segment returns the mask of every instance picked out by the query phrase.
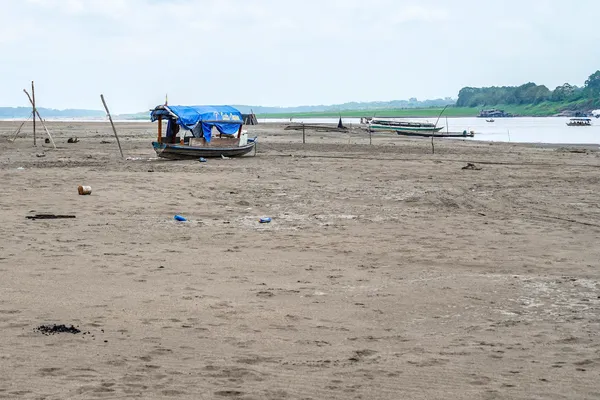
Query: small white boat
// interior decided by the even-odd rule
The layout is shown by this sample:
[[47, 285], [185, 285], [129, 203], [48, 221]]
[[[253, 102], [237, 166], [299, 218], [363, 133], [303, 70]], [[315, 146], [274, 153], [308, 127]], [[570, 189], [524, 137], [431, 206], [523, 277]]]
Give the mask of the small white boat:
[[591, 119], [589, 118], [571, 118], [567, 124], [569, 126], [591, 126]]

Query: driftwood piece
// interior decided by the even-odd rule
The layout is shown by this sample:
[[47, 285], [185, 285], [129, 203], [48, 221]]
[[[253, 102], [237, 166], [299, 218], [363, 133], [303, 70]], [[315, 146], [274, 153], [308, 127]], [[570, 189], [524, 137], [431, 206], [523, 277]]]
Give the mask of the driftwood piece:
[[76, 216], [74, 215], [66, 215], [46, 214], [35, 214], [37, 215], [27, 216], [26, 218], [31, 220], [44, 219], [69, 219], [76, 218]]
[[467, 165], [461, 168], [464, 170], [481, 170], [482, 168], [477, 166], [473, 163], [467, 163]]
[[251, 114], [242, 114], [244, 125], [258, 125], [258, 121], [256, 115], [253, 113], [249, 113]]

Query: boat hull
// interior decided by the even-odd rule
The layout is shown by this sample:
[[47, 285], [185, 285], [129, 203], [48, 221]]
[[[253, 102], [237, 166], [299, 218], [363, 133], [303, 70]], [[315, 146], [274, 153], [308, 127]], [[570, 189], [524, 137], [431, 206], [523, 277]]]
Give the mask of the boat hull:
[[396, 132], [400, 134], [405, 133], [431, 133], [438, 132], [444, 128], [443, 126], [439, 127], [420, 127], [416, 126], [412, 127], [405, 126], [383, 125], [372, 124], [368, 127], [372, 131], [383, 131]]
[[254, 149], [255, 143], [249, 143], [245, 146], [227, 147], [222, 148], [216, 147], [200, 147], [183, 145], [152, 142], [153, 147], [159, 157], [163, 158], [176, 160], [187, 159], [211, 158], [218, 157], [239, 157], [249, 153]]
[[474, 137], [474, 133], [444, 133], [422, 132], [397, 132], [397, 134], [402, 136], [417, 137], [431, 137], [433, 136], [437, 138], [455, 138]]

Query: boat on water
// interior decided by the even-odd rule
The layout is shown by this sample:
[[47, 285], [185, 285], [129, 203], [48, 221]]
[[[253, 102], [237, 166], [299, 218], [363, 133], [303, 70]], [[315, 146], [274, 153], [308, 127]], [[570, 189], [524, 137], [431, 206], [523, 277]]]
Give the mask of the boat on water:
[[589, 118], [571, 118], [567, 124], [569, 126], [592, 126], [591, 119]]
[[[166, 104], [158, 106], [150, 112], [152, 122], [158, 121], [158, 136], [156, 141], [151, 143], [159, 157], [170, 159], [195, 159], [213, 157], [236, 157], [245, 155], [255, 149], [255, 139], [249, 139], [246, 132], [242, 130], [244, 121], [241, 113], [236, 109], [230, 106], [171, 106]], [[166, 135], [162, 132], [164, 120], [167, 120]]]
[[368, 126], [368, 130], [372, 132], [377, 131], [384, 131], [397, 132], [398, 134], [411, 133], [433, 133], [438, 132], [444, 128], [443, 125], [439, 127], [431, 123], [423, 122], [400, 121], [384, 119], [367, 119]]
[[486, 118], [490, 119], [497, 118], [502, 118], [513, 117], [513, 115], [509, 113], [507, 113], [502, 110], [497, 109], [493, 109], [481, 110], [478, 116], [478, 118]]

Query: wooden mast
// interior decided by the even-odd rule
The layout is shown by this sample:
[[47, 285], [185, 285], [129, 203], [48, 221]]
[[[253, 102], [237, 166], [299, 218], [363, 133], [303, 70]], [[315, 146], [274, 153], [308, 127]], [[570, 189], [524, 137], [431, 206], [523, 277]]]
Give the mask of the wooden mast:
[[158, 132], [157, 141], [159, 144], [162, 143], [162, 116], [159, 116], [158, 119]]
[[[162, 115], [159, 115], [158, 118], [158, 131], [157, 140], [159, 144], [162, 143]], [[167, 106], [168, 104], [168, 93], [166, 93], [165, 96], [165, 101], [164, 106]]]
[[33, 80], [31, 84], [32, 88], [32, 103], [33, 111], [32, 109], [33, 117], [33, 134], [34, 146], [36, 146], [36, 112], [35, 95], [34, 82]]

